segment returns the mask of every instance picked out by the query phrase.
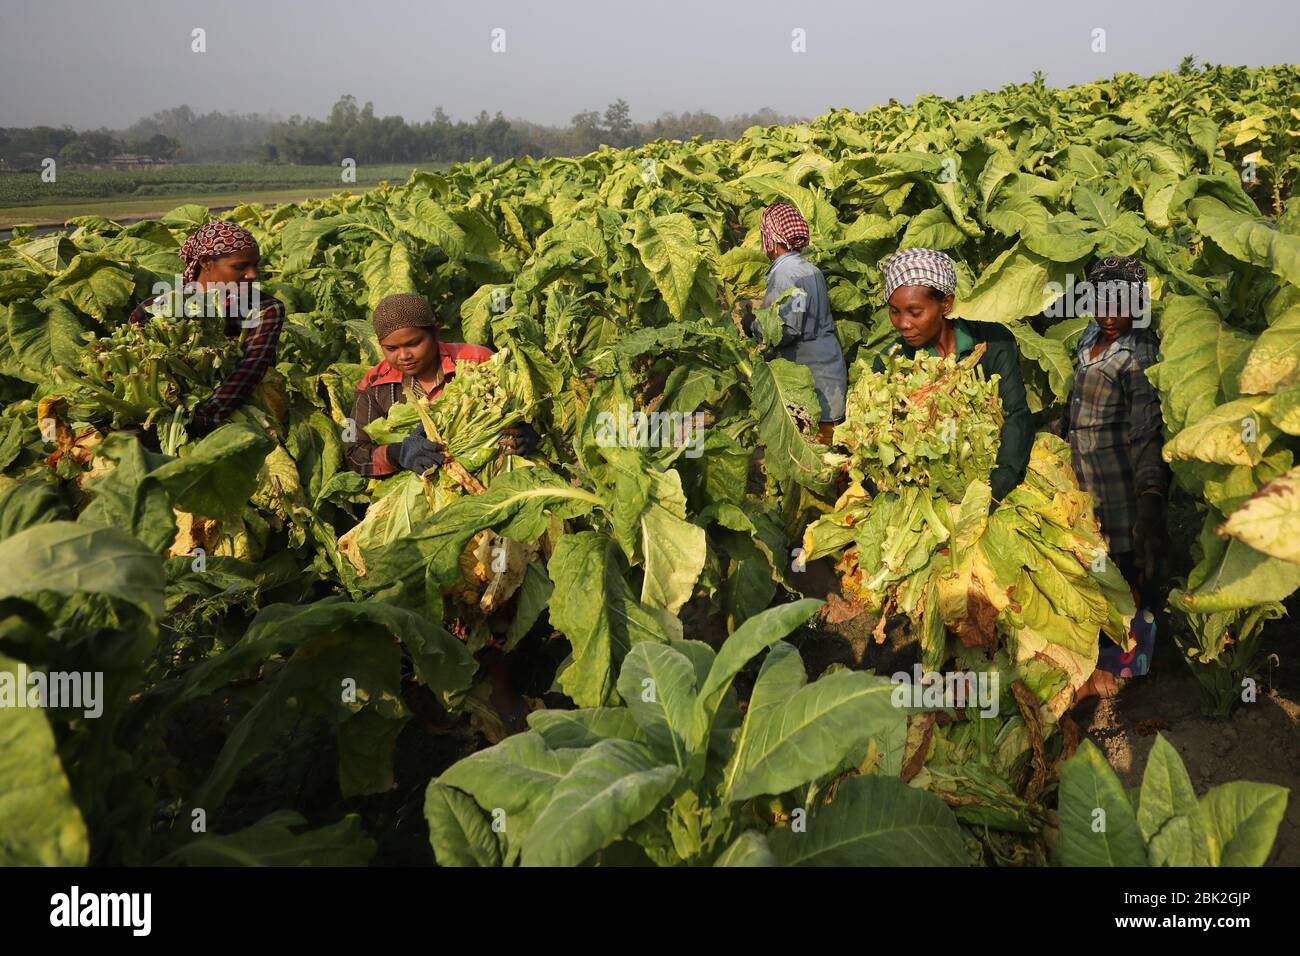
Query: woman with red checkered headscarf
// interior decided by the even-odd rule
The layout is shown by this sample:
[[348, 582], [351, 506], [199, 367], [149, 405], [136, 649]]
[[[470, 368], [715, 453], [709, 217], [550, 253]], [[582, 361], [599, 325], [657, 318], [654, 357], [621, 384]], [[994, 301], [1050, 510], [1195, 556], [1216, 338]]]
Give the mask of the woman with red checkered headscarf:
[[[246, 402], [276, 362], [279, 338], [286, 316], [284, 305], [274, 298], [262, 294], [257, 286], [260, 251], [253, 235], [244, 227], [231, 221], [215, 220], [202, 225], [185, 240], [178, 252], [182, 268], [180, 277], [184, 293], [217, 291], [225, 306], [225, 334], [232, 339], [244, 336], [243, 354], [231, 372], [216, 388], [209, 398], [196, 407], [189, 430], [192, 437], [200, 437], [223, 423]], [[139, 304], [129, 319], [137, 323], [149, 320], [148, 308], [158, 296]]]
[[[778, 203], [767, 208], [760, 218], [760, 236], [764, 252], [772, 263], [766, 276], [767, 285], [762, 307], [778, 306], [781, 323], [780, 340], [766, 343], [774, 348], [777, 356], [805, 365], [811, 370], [819, 404], [820, 440], [829, 445], [834, 425], [844, 419], [847, 384], [847, 367], [835, 330], [825, 278], [817, 267], [803, 258], [802, 251], [810, 241], [809, 224], [793, 205]], [[743, 325], [747, 334], [761, 340], [763, 336], [756, 319], [752, 317]]]

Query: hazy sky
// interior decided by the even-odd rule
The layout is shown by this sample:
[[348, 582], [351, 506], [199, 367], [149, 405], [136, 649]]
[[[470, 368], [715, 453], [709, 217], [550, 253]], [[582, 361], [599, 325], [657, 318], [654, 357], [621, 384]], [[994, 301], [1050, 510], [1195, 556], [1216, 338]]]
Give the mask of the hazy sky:
[[[1029, 80], [1035, 68], [1046, 72], [1050, 85], [1063, 86], [1126, 71], [1148, 73], [1175, 67], [1185, 53], [1216, 63], [1264, 65], [1296, 61], [1300, 42], [1300, 0], [1226, 0], [1050, 2], [1046, 0], [932, 0], [899, 2], [819, 0], [643, 0], [429, 0], [0, 0], [0, 126], [57, 125], [122, 127], [151, 112], [184, 103], [195, 109], [322, 116], [343, 92], [374, 103], [376, 112], [426, 120], [440, 104], [455, 118], [469, 118], [480, 109], [560, 125], [581, 109], [600, 109], [620, 95], [631, 103], [633, 120], [650, 120], [663, 111], [706, 110], [722, 116], [768, 108], [809, 117], [841, 105], [860, 110], [893, 97], [907, 102], [924, 92], [954, 95]], [[206, 29], [207, 53], [191, 52], [191, 30]], [[1106, 29], [1106, 53], [1091, 51], [1093, 28]], [[791, 51], [794, 29], [806, 30], [806, 53]], [[491, 51], [495, 28], [505, 30], [505, 53]]]

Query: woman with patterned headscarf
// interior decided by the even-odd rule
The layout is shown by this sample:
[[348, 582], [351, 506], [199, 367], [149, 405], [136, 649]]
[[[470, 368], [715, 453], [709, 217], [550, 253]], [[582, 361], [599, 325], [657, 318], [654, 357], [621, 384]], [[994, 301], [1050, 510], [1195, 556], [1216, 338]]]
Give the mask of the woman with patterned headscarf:
[[[187, 238], [180, 249], [182, 292], [216, 292], [223, 298], [226, 336], [236, 339], [247, 330], [242, 356], [225, 380], [217, 386], [212, 396], [196, 407], [189, 431], [192, 436], [199, 437], [221, 424], [246, 402], [276, 361], [278, 341], [285, 318], [284, 305], [255, 288], [260, 253], [255, 239], [247, 229], [233, 222], [218, 220], [204, 224]], [[154, 297], [140, 304], [132, 313], [129, 321], [142, 323], [150, 317], [148, 309], [159, 297]]]
[[[989, 479], [993, 502], [998, 502], [1024, 479], [1033, 441], [1033, 425], [1021, 372], [1019, 352], [1013, 334], [1002, 325], [950, 317], [958, 284], [954, 263], [944, 252], [923, 248], [908, 248], [892, 255], [880, 262], [891, 323], [899, 333], [898, 346], [908, 359], [921, 350], [934, 355], [965, 357], [981, 342], [986, 346], [979, 363], [987, 379], [998, 375], [998, 388], [1004, 417], [995, 467]], [[883, 371], [883, 363], [878, 355], [875, 369]]]
[[[809, 244], [809, 225], [794, 206], [780, 202], [765, 210], [760, 221], [760, 235], [764, 252], [772, 263], [766, 277], [766, 292], [761, 307], [777, 305], [782, 325], [779, 341], [766, 343], [774, 348], [777, 356], [805, 365], [810, 369], [819, 404], [819, 440], [829, 445], [834, 426], [844, 419], [847, 384], [847, 367], [835, 330], [826, 281], [818, 268], [803, 258], [801, 251]], [[756, 318], [750, 317], [742, 326], [747, 335], [762, 340]]]
[[[1134, 589], [1140, 609], [1157, 609], [1165, 546], [1164, 517], [1169, 472], [1162, 458], [1163, 425], [1159, 397], [1145, 371], [1158, 361], [1158, 341], [1149, 326], [1150, 305], [1146, 269], [1134, 258], [1110, 256], [1098, 260], [1088, 272], [1087, 288], [1095, 301], [1094, 316], [1083, 332], [1076, 353], [1076, 369], [1064, 423], [1071, 447], [1073, 467], [1081, 487], [1089, 493], [1112, 559]], [[1091, 692], [1106, 694], [1113, 690], [1114, 676], [1140, 676], [1149, 664], [1150, 647], [1144, 660], [1117, 660], [1118, 648], [1103, 635], [1101, 665], [1091, 684]], [[1145, 621], [1139, 620], [1135, 628], [1143, 638]]]

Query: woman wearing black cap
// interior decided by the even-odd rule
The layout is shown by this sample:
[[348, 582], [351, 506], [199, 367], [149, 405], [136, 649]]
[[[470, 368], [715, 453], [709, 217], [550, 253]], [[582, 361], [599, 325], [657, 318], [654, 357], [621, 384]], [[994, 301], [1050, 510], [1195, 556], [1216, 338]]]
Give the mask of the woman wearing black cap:
[[[427, 301], [420, 295], [402, 293], [386, 297], [375, 309], [372, 321], [385, 360], [370, 369], [362, 379], [351, 416], [355, 433], [354, 440], [345, 445], [349, 468], [367, 477], [383, 477], [404, 469], [423, 474], [444, 463], [445, 448], [427, 438], [422, 424], [402, 442], [379, 446], [365, 433], [365, 425], [387, 415], [392, 406], [405, 400], [408, 388], [420, 396], [435, 400], [455, 373], [457, 361], [485, 362], [494, 354], [490, 349], [473, 344], [441, 342], [438, 337], [435, 317]], [[507, 454], [529, 455], [535, 448], [540, 437], [532, 427], [523, 422], [507, 430], [501, 442]]]
[[[1146, 376], [1146, 370], [1158, 361], [1158, 341], [1149, 326], [1150, 304], [1146, 269], [1135, 258], [1111, 256], [1100, 259], [1089, 272], [1088, 281], [1095, 302], [1094, 317], [1085, 329], [1078, 346], [1076, 370], [1066, 412], [1066, 434], [1071, 446], [1073, 468], [1081, 488], [1089, 493], [1112, 560], [1134, 590], [1139, 609], [1158, 609], [1166, 540], [1164, 519], [1169, 471], [1162, 458], [1162, 418], [1158, 394]], [[1078, 697], [1113, 694], [1116, 675], [1137, 676], [1145, 672], [1151, 652], [1148, 646], [1143, 660], [1111, 661], [1117, 648], [1102, 635], [1102, 664]], [[1139, 620], [1138, 631], [1150, 622]]]

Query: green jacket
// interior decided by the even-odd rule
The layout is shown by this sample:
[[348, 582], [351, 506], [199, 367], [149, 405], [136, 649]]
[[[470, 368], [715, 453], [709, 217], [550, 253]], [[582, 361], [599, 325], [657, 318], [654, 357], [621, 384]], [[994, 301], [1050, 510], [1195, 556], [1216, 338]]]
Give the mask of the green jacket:
[[[968, 356], [978, 342], [986, 342], [986, 350], [979, 363], [987, 379], [996, 373], [999, 377], [998, 389], [1004, 416], [996, 465], [990, 477], [991, 492], [994, 500], [1000, 500], [1023, 480], [1029, 460], [1033, 439], [1033, 419], [1028, 406], [1019, 360], [1019, 353], [1014, 336], [1006, 327], [995, 323], [972, 321], [956, 318], [954, 331], [958, 357]], [[913, 358], [917, 349], [899, 338], [897, 342], [903, 355]], [[875, 366], [877, 371], [883, 370], [883, 363], [877, 355]], [[932, 345], [926, 350], [937, 355]]]

